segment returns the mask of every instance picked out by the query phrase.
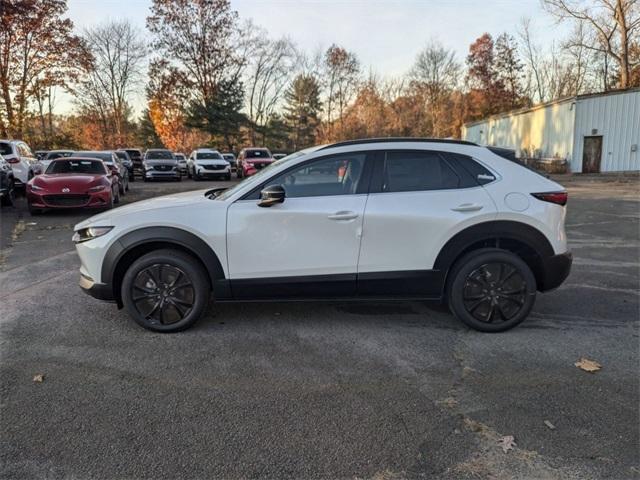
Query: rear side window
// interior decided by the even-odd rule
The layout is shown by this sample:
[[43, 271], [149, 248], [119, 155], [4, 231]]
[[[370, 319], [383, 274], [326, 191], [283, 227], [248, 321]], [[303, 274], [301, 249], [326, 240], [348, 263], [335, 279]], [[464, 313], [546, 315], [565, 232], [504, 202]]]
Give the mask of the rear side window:
[[382, 192], [404, 192], [438, 190], [459, 188], [460, 178], [438, 152], [416, 151], [400, 151], [396, 152], [388, 152], [384, 161]]
[[474, 159], [468, 156], [460, 154], [448, 152], [442, 152], [442, 154], [450, 164], [458, 173], [461, 178], [461, 183], [460, 188], [464, 188], [473, 187], [486, 184], [495, 180], [495, 175]]
[[11, 144], [10, 144], [6, 142], [0, 142], [0, 154], [3, 155], [10, 155], [14, 154], [12, 149]]

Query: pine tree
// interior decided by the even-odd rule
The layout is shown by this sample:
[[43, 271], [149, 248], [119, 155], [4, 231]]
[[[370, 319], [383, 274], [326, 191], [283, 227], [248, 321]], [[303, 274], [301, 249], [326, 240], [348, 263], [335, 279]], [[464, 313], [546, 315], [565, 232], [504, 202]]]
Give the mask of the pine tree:
[[285, 122], [290, 132], [289, 137], [294, 151], [314, 144], [316, 129], [319, 123], [319, 115], [321, 107], [320, 96], [320, 87], [316, 78], [311, 75], [300, 74], [293, 81], [285, 93]]

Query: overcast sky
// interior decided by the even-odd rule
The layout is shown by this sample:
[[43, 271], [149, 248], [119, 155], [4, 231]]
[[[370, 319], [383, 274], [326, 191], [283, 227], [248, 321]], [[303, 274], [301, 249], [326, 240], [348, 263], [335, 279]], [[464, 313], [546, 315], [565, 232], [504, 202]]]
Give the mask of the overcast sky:
[[[336, 43], [356, 53], [366, 72], [371, 68], [378, 74], [394, 76], [403, 74], [408, 71], [418, 52], [428, 40], [434, 39], [455, 50], [460, 61], [464, 61], [470, 43], [484, 32], [490, 32], [494, 37], [505, 31], [515, 34], [520, 20], [524, 16], [532, 17], [538, 39], [546, 45], [564, 36], [565, 27], [559, 28], [550, 16], [543, 11], [539, 0], [396, 0], [317, 0], [231, 0], [232, 8], [238, 11], [241, 19], [249, 18], [266, 29], [275, 37], [288, 36], [302, 49], [310, 52]], [[127, 18], [144, 32], [151, 0], [68, 0], [69, 14], [78, 30], [112, 19]], [[138, 111], [144, 102], [141, 94], [135, 106]]]

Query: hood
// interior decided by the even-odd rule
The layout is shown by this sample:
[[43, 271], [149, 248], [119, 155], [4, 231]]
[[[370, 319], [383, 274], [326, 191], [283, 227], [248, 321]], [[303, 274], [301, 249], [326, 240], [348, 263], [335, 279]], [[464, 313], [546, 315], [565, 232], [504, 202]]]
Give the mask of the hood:
[[225, 165], [229, 163], [227, 160], [221, 159], [195, 159], [195, 163], [197, 164], [204, 165]]
[[191, 205], [197, 202], [213, 202], [205, 197], [205, 193], [211, 189], [204, 189], [195, 191], [185, 192], [153, 198], [136, 202], [110, 210], [92, 217], [76, 225], [75, 230], [99, 223], [106, 224], [112, 224], [119, 217], [130, 215], [135, 215], [140, 212], [158, 209], [172, 208]]
[[177, 164], [177, 160], [173, 159], [145, 159], [144, 162], [145, 163], [149, 165], [173, 165]]
[[82, 192], [92, 186], [105, 175], [79, 174], [75, 174], [44, 174], [36, 176], [32, 181], [35, 185], [54, 191], [62, 191], [63, 188], [69, 188], [74, 193]]

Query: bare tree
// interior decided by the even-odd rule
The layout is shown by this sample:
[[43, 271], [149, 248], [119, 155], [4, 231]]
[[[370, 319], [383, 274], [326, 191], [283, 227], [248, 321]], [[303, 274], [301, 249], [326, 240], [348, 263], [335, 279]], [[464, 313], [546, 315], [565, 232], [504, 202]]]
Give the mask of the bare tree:
[[347, 106], [355, 97], [360, 80], [361, 75], [360, 64], [355, 54], [344, 49], [334, 44], [326, 52], [324, 58], [325, 77], [327, 93], [326, 108], [327, 123], [330, 131], [328, 137], [330, 138], [331, 134], [334, 109], [337, 108], [338, 112], [338, 118], [340, 125], [340, 130], [342, 131], [345, 110]]
[[523, 57], [529, 70], [528, 75], [529, 98], [534, 98], [537, 96], [537, 101], [542, 102], [547, 99], [547, 86], [545, 83], [542, 68], [543, 62], [543, 58], [540, 47], [534, 41], [531, 22], [530, 18], [522, 18], [520, 23], [519, 34], [521, 41]]
[[432, 135], [436, 137], [447, 136], [451, 134], [446, 127], [447, 122], [444, 113], [450, 95], [454, 88], [459, 85], [461, 67], [455, 58], [455, 52], [447, 49], [437, 42], [432, 41], [418, 54], [416, 61], [410, 73], [411, 85], [420, 95], [424, 100], [424, 106], [432, 126]]
[[542, 0], [546, 9], [560, 20], [568, 19], [580, 23], [593, 32], [597, 40], [596, 44], [590, 42], [580, 44], [585, 48], [605, 53], [617, 62], [619, 71], [619, 88], [627, 88], [629, 84], [629, 77], [632, 67], [629, 56], [629, 50], [632, 41], [640, 29], [640, 7], [637, 0], [593, 0], [589, 2], [574, 0]]
[[142, 79], [142, 69], [146, 54], [145, 42], [141, 39], [135, 27], [127, 21], [111, 21], [86, 31], [84, 36], [93, 56], [93, 67], [78, 92], [79, 101], [83, 105], [90, 108], [95, 108], [101, 115], [103, 124], [112, 123], [115, 136], [114, 141], [121, 145], [125, 140], [125, 126], [130, 107], [130, 98], [136, 87]]
[[264, 128], [278, 106], [291, 77], [292, 72], [297, 71], [298, 56], [292, 40], [287, 39], [271, 40], [266, 37], [266, 32], [260, 32], [256, 44], [256, 48], [250, 53], [246, 79], [247, 93], [247, 103], [248, 117], [252, 124], [251, 133], [251, 140], [255, 144], [257, 131]]

